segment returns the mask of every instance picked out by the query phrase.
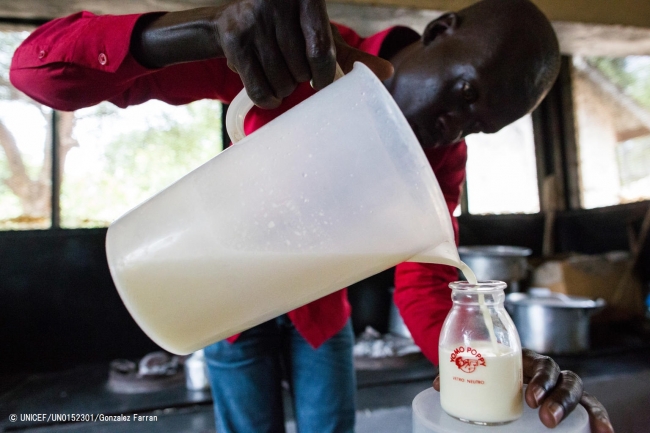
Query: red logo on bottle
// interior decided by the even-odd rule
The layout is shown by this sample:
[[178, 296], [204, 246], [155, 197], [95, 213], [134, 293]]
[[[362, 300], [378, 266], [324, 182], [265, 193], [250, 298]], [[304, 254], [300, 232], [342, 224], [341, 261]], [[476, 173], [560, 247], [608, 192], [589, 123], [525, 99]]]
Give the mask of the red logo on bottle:
[[472, 373], [480, 366], [486, 366], [485, 360], [479, 351], [469, 346], [458, 346], [450, 356], [450, 362], [454, 362], [460, 370], [466, 373]]

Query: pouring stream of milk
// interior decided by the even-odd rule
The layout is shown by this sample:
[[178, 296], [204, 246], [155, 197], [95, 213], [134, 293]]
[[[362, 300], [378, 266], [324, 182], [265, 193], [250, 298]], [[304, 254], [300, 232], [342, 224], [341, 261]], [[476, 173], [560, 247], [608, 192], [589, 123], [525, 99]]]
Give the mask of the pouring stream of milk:
[[[445, 242], [440, 245], [416, 256], [408, 260], [417, 262], [442, 264], [456, 267], [462, 271], [470, 284], [478, 284], [478, 281], [473, 271], [463, 262], [459, 259], [455, 244], [450, 242]], [[496, 355], [500, 353], [499, 347], [497, 343], [492, 319], [488, 310], [483, 293], [479, 293], [479, 306], [490, 337], [492, 347]]]
[[[479, 296], [479, 307], [482, 313], [483, 318], [489, 334], [493, 350], [495, 354], [499, 353], [498, 347], [494, 330], [493, 322], [486, 304], [485, 303], [484, 294], [480, 293]], [[478, 280], [472, 270], [465, 263], [461, 261], [458, 267], [463, 273], [467, 279], [470, 284], [478, 284]]]

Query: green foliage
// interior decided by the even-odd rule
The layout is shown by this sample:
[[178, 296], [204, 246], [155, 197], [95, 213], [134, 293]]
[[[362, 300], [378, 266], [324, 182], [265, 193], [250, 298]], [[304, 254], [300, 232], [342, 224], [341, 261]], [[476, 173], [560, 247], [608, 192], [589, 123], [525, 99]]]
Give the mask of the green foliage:
[[[631, 56], [622, 58], [606, 58], [600, 57], [588, 59], [589, 63], [599, 69], [605, 76], [646, 109], [650, 110], [650, 56]], [[616, 148], [616, 154], [620, 178], [622, 186], [627, 186], [650, 176], [650, 136], [642, 136], [620, 143]]]
[[[154, 110], [152, 124], [135, 125], [126, 112], [108, 103], [76, 112], [77, 123], [72, 134], [74, 139], [80, 139], [76, 135], [85, 136], [85, 142], [79, 145], [87, 147], [86, 152], [80, 152], [78, 148], [72, 148], [67, 159], [77, 157], [74, 169], [69, 170], [64, 167], [61, 195], [61, 213], [63, 226], [72, 227], [106, 225], [122, 213], [165, 187], [217, 154], [222, 149], [221, 138], [221, 103], [206, 100], [164, 111], [163, 117]], [[9, 69], [15, 48], [30, 34], [26, 31], [0, 32], [0, 100], [10, 100], [12, 104], [32, 104], [29, 100], [9, 84]], [[0, 219], [6, 220], [20, 216], [23, 212], [18, 198], [4, 183], [0, 181]], [[32, 161], [24, 151], [23, 160], [32, 178], [36, 176], [43, 161]], [[0, 149], [0, 180], [10, 176], [7, 158]], [[90, 120], [89, 129], [82, 131], [76, 127], [84, 120]], [[50, 109], [37, 105], [40, 110], [45, 118], [49, 118]], [[114, 137], [108, 143], [106, 137]], [[63, 141], [71, 137], [60, 137]]]
[[199, 161], [205, 161], [221, 150], [220, 125], [219, 114], [207, 104], [186, 106], [193, 121], [184, 125], [168, 115], [165, 116], [167, 125], [164, 129], [149, 129], [121, 136], [106, 150], [107, 170], [119, 176], [124, 176], [124, 180], [134, 181], [144, 188], [157, 187], [153, 184], [168, 183], [196, 166]]
[[589, 63], [599, 69], [602, 73], [627, 94], [645, 107], [650, 108], [650, 56], [630, 56], [619, 58], [593, 57], [588, 59]]
[[190, 121], [181, 121], [169, 114], [165, 115], [163, 127], [151, 127], [120, 134], [105, 147], [103, 154], [103, 169], [78, 177], [66, 174], [62, 197], [62, 217], [64, 226], [92, 226], [105, 225], [127, 210], [159, 191], [219, 153], [222, 147], [221, 136], [220, 104], [214, 101], [199, 101], [192, 104], [176, 108], [179, 118], [186, 118]]

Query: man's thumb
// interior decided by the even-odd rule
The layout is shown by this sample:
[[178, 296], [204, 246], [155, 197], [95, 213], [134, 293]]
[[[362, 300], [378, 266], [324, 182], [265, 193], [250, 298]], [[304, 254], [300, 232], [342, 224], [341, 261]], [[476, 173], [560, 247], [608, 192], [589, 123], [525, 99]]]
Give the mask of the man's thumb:
[[335, 37], [336, 53], [337, 61], [345, 74], [352, 70], [354, 62], [358, 61], [365, 64], [381, 81], [385, 80], [392, 76], [394, 71], [392, 64], [388, 61], [373, 55], [363, 52], [348, 45], [343, 41]]

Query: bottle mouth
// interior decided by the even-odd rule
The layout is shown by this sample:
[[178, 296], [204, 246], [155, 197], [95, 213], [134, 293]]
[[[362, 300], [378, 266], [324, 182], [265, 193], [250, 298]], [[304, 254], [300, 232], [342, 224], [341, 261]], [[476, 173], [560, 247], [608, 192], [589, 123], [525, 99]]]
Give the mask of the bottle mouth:
[[484, 292], [501, 291], [506, 289], [507, 285], [505, 282], [496, 280], [487, 280], [485, 281], [479, 281], [478, 283], [474, 284], [467, 281], [456, 281], [449, 284], [449, 287], [453, 290], [457, 290], [470, 292]]

